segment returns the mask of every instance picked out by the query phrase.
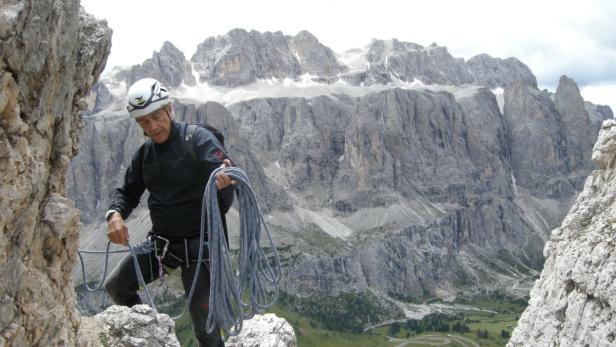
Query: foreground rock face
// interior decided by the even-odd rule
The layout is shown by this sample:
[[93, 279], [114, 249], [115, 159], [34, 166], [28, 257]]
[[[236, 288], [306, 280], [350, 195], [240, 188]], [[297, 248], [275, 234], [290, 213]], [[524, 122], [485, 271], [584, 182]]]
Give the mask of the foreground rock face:
[[73, 346], [79, 318], [74, 309], [74, 292], [71, 283], [70, 274], [75, 261], [78, 233], [79, 212], [71, 201], [65, 198], [64, 177], [70, 159], [76, 152], [80, 122], [79, 112], [85, 108], [83, 100], [103, 69], [110, 47], [111, 32], [105, 25], [81, 11], [78, 0], [55, 1], [47, 0], [14, 1], [10, 0], [1, 2], [0, 13], [0, 276], [0, 346]]
[[[76, 345], [80, 347], [114, 346], [129, 347], [135, 346], [146, 347], [181, 347], [175, 335], [175, 323], [167, 314], [158, 314], [146, 305], [137, 305], [131, 308], [114, 305], [103, 312], [91, 317], [82, 318]], [[297, 347], [295, 332], [289, 323], [284, 319], [272, 314], [266, 314], [257, 316], [243, 322], [242, 331], [237, 336], [231, 337], [226, 343], [226, 347]]]
[[263, 315], [256, 315], [251, 319], [243, 322], [243, 327], [241, 332], [238, 336], [230, 337], [226, 344], [227, 347], [293, 347], [297, 346], [296, 338], [294, 330], [288, 322], [282, 318], [277, 317], [275, 314], [267, 314]]
[[171, 347], [181, 347], [175, 335], [175, 323], [167, 314], [158, 314], [147, 305], [137, 305], [132, 308], [114, 305], [96, 316], [82, 318], [76, 346], [84, 347], [107, 346], [125, 346], [156, 347], [160, 346]]
[[544, 252], [547, 259], [540, 278], [533, 287], [529, 306], [521, 317], [508, 346], [616, 346], [616, 340], [616, 230], [616, 120], [606, 120], [603, 125], [592, 154], [592, 159], [598, 167], [587, 179], [585, 185], [561, 226], [553, 231], [551, 238], [546, 244]]

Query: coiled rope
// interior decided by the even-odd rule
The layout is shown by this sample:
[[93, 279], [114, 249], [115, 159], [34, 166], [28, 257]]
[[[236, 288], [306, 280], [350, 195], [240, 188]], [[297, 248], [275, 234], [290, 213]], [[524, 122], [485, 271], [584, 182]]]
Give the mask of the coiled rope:
[[[207, 228], [209, 232], [210, 282], [209, 310], [206, 329], [209, 334], [216, 329], [222, 329], [225, 337], [237, 335], [242, 329], [243, 321], [272, 306], [278, 298], [278, 284], [281, 275], [280, 262], [270, 231], [265, 221], [248, 178], [242, 169], [235, 167], [220, 167], [213, 172], [207, 183], [203, 199], [202, 221], [201, 230], [205, 230], [204, 219], [207, 219]], [[237, 259], [237, 268], [234, 269], [227, 245], [220, 215], [215, 184], [215, 175], [222, 170], [236, 182], [235, 188], [237, 192], [240, 222], [240, 236], [239, 253]], [[273, 255], [273, 267], [260, 244], [261, 229], [265, 230]], [[242, 295], [248, 295], [249, 302], [243, 301]], [[268, 289], [272, 291], [268, 300]]]
[[[222, 167], [213, 171], [208, 180], [203, 197], [200, 233], [200, 246], [197, 267], [185, 306], [180, 315], [172, 317], [175, 321], [184, 315], [192, 299], [203, 259], [203, 247], [205, 239], [205, 230], [209, 230], [208, 244], [210, 261], [210, 286], [209, 309], [206, 329], [209, 334], [216, 329], [222, 329], [225, 337], [237, 335], [241, 331], [244, 319], [249, 319], [256, 314], [272, 306], [278, 298], [278, 285], [281, 274], [279, 257], [269, 230], [258, 204], [254, 191], [246, 174], [242, 169], [235, 167]], [[218, 203], [217, 190], [215, 186], [215, 175], [222, 171], [236, 181], [235, 187], [238, 198], [240, 225], [240, 244], [236, 270], [234, 269], [227, 245]], [[139, 282], [145, 293], [149, 304], [155, 312], [158, 312], [145, 282], [135, 253], [132, 246], [128, 244], [128, 250], [110, 250], [111, 240], [104, 251], [78, 250], [84, 284], [87, 291], [96, 291], [103, 285], [107, 274], [109, 254], [131, 252]], [[82, 254], [105, 254], [105, 265], [101, 281], [92, 288], [88, 286]], [[273, 255], [273, 267], [260, 244], [261, 230], [265, 230]], [[249, 302], [244, 302], [241, 295], [248, 295]], [[272, 291], [268, 298], [268, 290]]]

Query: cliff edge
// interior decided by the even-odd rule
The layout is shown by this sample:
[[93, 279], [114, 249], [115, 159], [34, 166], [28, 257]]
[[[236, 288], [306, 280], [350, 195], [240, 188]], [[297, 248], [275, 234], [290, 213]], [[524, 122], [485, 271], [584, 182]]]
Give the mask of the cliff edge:
[[616, 157], [616, 120], [611, 119], [604, 122], [597, 141], [593, 149], [592, 160], [598, 167], [587, 179], [583, 190], [579, 195], [560, 227], [554, 230], [544, 249], [544, 254], [547, 259], [541, 276], [532, 289], [529, 306], [521, 317], [508, 346], [616, 346]]

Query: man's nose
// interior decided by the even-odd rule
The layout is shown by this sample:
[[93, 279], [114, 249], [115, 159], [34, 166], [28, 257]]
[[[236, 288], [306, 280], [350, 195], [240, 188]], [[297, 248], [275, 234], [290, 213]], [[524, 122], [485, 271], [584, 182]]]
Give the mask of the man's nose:
[[147, 132], [153, 132], [151, 131], [155, 130], [155, 128], [154, 124], [150, 123], [152, 122], [148, 122], [144, 124], [144, 130]]

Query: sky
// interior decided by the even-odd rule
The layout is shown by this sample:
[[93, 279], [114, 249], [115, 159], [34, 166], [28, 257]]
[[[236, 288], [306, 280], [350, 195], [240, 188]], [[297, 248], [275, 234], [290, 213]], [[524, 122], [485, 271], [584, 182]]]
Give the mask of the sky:
[[539, 86], [554, 91], [561, 75], [567, 75], [577, 82], [585, 100], [598, 104], [608, 104], [616, 114], [616, 1], [610, 0], [569, 1], [537, 0], [464, 0], [398, 0], [303, 0], [178, 0], [174, 1], [152, 0], [82, 0], [81, 4], [87, 12], [101, 19], [106, 19], [113, 31], [112, 48], [107, 67], [140, 64], [161, 48], [164, 41], [170, 41], [190, 59], [199, 44], [209, 37], [223, 35], [235, 28], [262, 31], [280, 31], [287, 35], [295, 35], [302, 30], [307, 30], [316, 36], [320, 42], [338, 53], [354, 48], [366, 46], [373, 39], [395, 39], [427, 46], [433, 43], [447, 47], [452, 56], [467, 59], [483, 52], [498, 58], [516, 57], [527, 65], [537, 77]]

